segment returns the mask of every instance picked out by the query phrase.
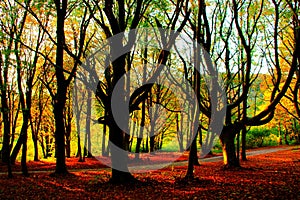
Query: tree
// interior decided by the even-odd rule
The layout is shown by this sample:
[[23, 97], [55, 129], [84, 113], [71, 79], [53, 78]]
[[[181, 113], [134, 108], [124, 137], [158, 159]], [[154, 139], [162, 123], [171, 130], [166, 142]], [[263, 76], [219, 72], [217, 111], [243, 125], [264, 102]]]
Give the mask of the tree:
[[[54, 77], [50, 77], [51, 81], [40, 79], [48, 90], [51, 96], [53, 105], [53, 110], [55, 122], [55, 133], [56, 167], [55, 174], [63, 174], [67, 173], [67, 170], [65, 162], [65, 135], [66, 137], [65, 117], [64, 113], [67, 99], [67, 95], [68, 89], [72, 80], [75, 75], [76, 70], [81, 58], [86, 50], [85, 45], [89, 45], [89, 40], [85, 43], [87, 28], [91, 19], [88, 15], [87, 9], [84, 9], [79, 12], [82, 16], [81, 21], [76, 20], [76, 24], [79, 24], [79, 28], [80, 32], [74, 31], [79, 38], [74, 37], [74, 46], [73, 50], [69, 44], [69, 39], [65, 33], [65, 27], [72, 12], [77, 12], [81, 8], [82, 4], [75, 2], [69, 2], [66, 0], [63, 1], [54, 1], [54, 6], [45, 2], [29, 7], [28, 8], [26, 3], [19, 2], [17, 3], [27, 10], [46, 34], [48, 41], [55, 45], [55, 61], [53, 61], [51, 53], [47, 52], [42, 52], [36, 49], [28, 48], [45, 58], [50, 65], [54, 67]], [[41, 11], [45, 11], [46, 15], [51, 14], [50, 20], [51, 22], [56, 21], [56, 33], [54, 37], [52, 33], [53, 30], [48, 28], [38, 14]], [[64, 60], [73, 60], [73, 66], [67, 65]], [[51, 87], [53, 83], [55, 86]], [[67, 53], [67, 55], [63, 54]]]
[[[29, 18], [27, 8], [24, 11], [24, 16], [21, 21], [21, 22], [18, 28], [16, 22], [15, 27], [18, 32], [15, 39], [15, 53], [16, 61], [17, 77], [19, 96], [19, 101], [21, 106], [23, 117], [23, 123], [19, 137], [17, 142], [12, 152], [11, 157], [11, 163], [14, 163], [22, 145], [23, 145], [22, 154], [22, 163], [24, 166], [25, 171], [23, 173], [27, 175], [25, 163], [26, 163], [26, 151], [27, 135], [29, 124], [31, 118], [31, 114], [32, 96], [33, 87], [36, 81], [36, 74], [38, 62], [40, 57], [35, 51], [32, 57], [29, 50], [27, 49], [21, 44], [26, 44], [30, 43], [27, 39], [29, 35], [34, 35], [26, 27], [30, 25], [34, 27], [35, 26]], [[42, 42], [44, 38], [44, 31], [40, 28], [39, 28], [37, 36], [31, 36], [36, 39], [35, 44], [31, 45], [31, 44], [27, 45], [30, 46], [37, 51], [42, 45]], [[32, 133], [34, 143], [35, 153], [35, 160], [38, 160], [38, 156], [37, 141], [36, 136]], [[27, 6], [31, 5], [29, 1]], [[26, 80], [25, 85], [23, 80]]]
[[[272, 49], [275, 53], [268, 52], [272, 64], [273, 62], [276, 72], [276, 79], [274, 80], [271, 98], [265, 109], [255, 115], [250, 117], [246, 115], [245, 110], [241, 120], [232, 121], [232, 114], [233, 108], [246, 101], [248, 96], [249, 90], [252, 84], [252, 81], [250, 77], [252, 68], [253, 58], [253, 51], [255, 43], [258, 37], [257, 29], [261, 15], [264, 11], [265, 5], [263, 0], [258, 4], [251, 2], [248, 4], [248, 9], [246, 13], [248, 17], [247, 19], [250, 20], [250, 16], [253, 16], [252, 28], [250, 28], [250, 21], [246, 22], [248, 28], [243, 33], [243, 29], [240, 23], [240, 17], [243, 12], [242, 10], [245, 2], [241, 6], [234, 0], [232, 4], [233, 8], [234, 20], [236, 29], [246, 55], [246, 71], [244, 75], [242, 92], [240, 97], [233, 103], [227, 105], [227, 115], [226, 122], [221, 135], [221, 139], [223, 147], [224, 163], [227, 167], [239, 166], [236, 156], [234, 146], [234, 139], [237, 133], [246, 126], [256, 126], [264, 124], [268, 122], [273, 118], [275, 107], [284, 95], [288, 88], [297, 66], [297, 56], [299, 53], [299, 42], [298, 38], [295, 42], [290, 68], [282, 87], [280, 89], [280, 84], [282, 80], [281, 71], [281, 66], [279, 62], [278, 35], [279, 31], [283, 31], [278, 28], [281, 2], [273, 1], [274, 11], [272, 15], [275, 19], [274, 26], [274, 32], [271, 33], [273, 37], [270, 44], [273, 44]], [[253, 40], [252, 38], [256, 32], [256, 36]], [[255, 5], [260, 5], [258, 9]], [[244, 109], [247, 109], [244, 103]], [[255, 6], [252, 9], [251, 6]]]
[[[299, 39], [295, 40], [292, 52], [293, 56], [290, 59], [290, 66], [285, 79], [282, 76], [282, 66], [279, 61], [280, 56], [279, 45], [278, 45], [281, 40], [279, 33], [287, 31], [288, 24], [279, 16], [288, 10], [286, 4], [280, 1], [274, 1], [270, 2], [264, 1], [234, 1], [227, 1], [209, 2], [199, 1], [196, 12], [191, 20], [196, 19], [189, 24], [193, 31], [199, 29], [198, 34], [199, 39], [198, 42], [203, 45], [212, 58], [218, 69], [221, 69], [219, 74], [223, 79], [227, 102], [226, 109], [226, 115], [223, 129], [220, 138], [223, 147], [224, 163], [226, 167], [234, 167], [239, 165], [234, 143], [237, 134], [243, 129], [243, 144], [245, 141], [246, 126], [257, 126], [268, 123], [273, 117], [275, 108], [287, 90], [295, 72], [297, 64], [296, 59], [299, 49], [297, 46]], [[249, 99], [252, 88], [256, 86], [255, 81], [259, 81], [257, 78], [264, 63], [269, 63], [274, 73], [274, 78], [271, 87], [271, 95], [269, 101], [260, 112], [250, 113], [249, 106], [255, 106], [255, 104], [249, 105]], [[211, 96], [206, 94], [205, 90], [198, 90], [201, 99], [200, 106], [200, 110], [209, 120], [213, 119], [210, 113], [208, 102], [210, 102]], [[214, 8], [207, 13], [206, 6], [214, 6]], [[279, 23], [285, 23], [286, 26], [279, 26]], [[273, 27], [271, 30], [267, 27]]]
[[[108, 62], [111, 64], [105, 72], [105, 83], [100, 81], [97, 88], [96, 95], [103, 103], [106, 113], [105, 118], [100, 118], [99, 122], [108, 124], [109, 130], [109, 139], [111, 143], [110, 149], [112, 165], [112, 182], [127, 182], [134, 181], [133, 176], [129, 173], [127, 163], [128, 155], [124, 152], [126, 144], [124, 143], [126, 134], [116, 123], [113, 117], [111, 105], [112, 92], [117, 83], [122, 85], [117, 97], [122, 103], [125, 99], [124, 94], [126, 94], [124, 79], [119, 79], [131, 69], [131, 61], [129, 52], [124, 54], [113, 60], [108, 57]], [[132, 45], [136, 39], [135, 37], [128, 37], [129, 41], [124, 43], [124, 31], [128, 29], [132, 30], [136, 28], [140, 25], [146, 11], [151, 4], [151, 1], [137, 1], [129, 2], [121, 1], [115, 2], [111, 0], [106, 0], [104, 3], [104, 7], [99, 3], [93, 0], [93, 3], [85, 2], [93, 16], [93, 18], [102, 30], [106, 37], [107, 38], [118, 35], [116, 36], [109, 46], [109, 55], [116, 56], [120, 50], [124, 50], [132, 47]], [[129, 104], [130, 112], [136, 109], [145, 98], [153, 85], [150, 84], [137, 90], [130, 98]], [[179, 1], [176, 5], [176, 11], [168, 24], [168, 27], [174, 30], [176, 27], [176, 22], [178, 21], [179, 11], [184, 5], [184, 1]], [[168, 51], [162, 50], [159, 55], [157, 61], [157, 66], [166, 63], [169, 53]], [[187, 20], [188, 14], [182, 22], [180, 26], [176, 30], [181, 31]], [[120, 113], [124, 120], [129, 117], [124, 113]], [[157, 18], [156, 22], [160, 27], [161, 25]], [[156, 74], [159, 73], [160, 69], [156, 69]], [[128, 131], [128, 127], [121, 127]], [[166, 42], [172, 44], [172, 40]], [[121, 153], [117, 150], [121, 149]]]
[[10, 140], [13, 139], [11, 131], [15, 129], [11, 129], [12, 121], [11, 111], [15, 102], [11, 102], [11, 94], [15, 92], [13, 92], [13, 81], [9, 79], [9, 74], [14, 72], [13, 65], [16, 63], [12, 61], [12, 56], [14, 52], [15, 46], [14, 39], [18, 33], [19, 30], [16, 28], [15, 24], [17, 20], [17, 12], [15, 12], [17, 9], [16, 5], [10, 2], [5, 1], [0, 3], [1, 7], [0, 6], [1, 11], [4, 15], [0, 22], [0, 25], [3, 31], [0, 37], [0, 41], [3, 46], [0, 50], [0, 76], [1, 98], [1, 110], [3, 121], [3, 142], [1, 152], [2, 162], [7, 163], [8, 167], [8, 176], [12, 178], [12, 174], [10, 162], [10, 155], [11, 147]]

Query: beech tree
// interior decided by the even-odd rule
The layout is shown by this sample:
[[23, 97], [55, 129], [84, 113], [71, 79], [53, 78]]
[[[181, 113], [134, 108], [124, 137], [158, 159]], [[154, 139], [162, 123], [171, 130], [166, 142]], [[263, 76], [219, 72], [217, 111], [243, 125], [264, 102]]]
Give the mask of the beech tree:
[[[28, 26], [35, 26], [31, 19], [29, 19], [28, 13], [26, 9], [24, 9], [24, 16], [20, 24], [20, 27], [16, 27], [16, 30], [18, 30], [18, 34], [15, 39], [15, 54], [16, 60], [17, 76], [19, 99], [23, 115], [23, 123], [19, 137], [17, 142], [12, 152], [11, 157], [11, 163], [14, 163], [21, 147], [23, 144], [22, 153], [22, 159], [25, 160], [21, 162], [25, 165], [26, 159], [26, 151], [27, 135], [29, 124], [30, 118], [31, 120], [32, 95], [34, 85], [37, 81], [36, 77], [36, 73], [39, 60], [40, 57], [36, 51], [31, 55], [31, 50], [26, 48], [23, 44], [27, 44], [37, 51], [42, 45], [45, 33], [40, 27], [36, 36], [28, 30]], [[38, 160], [38, 148], [37, 137], [33, 131], [32, 136], [34, 144], [34, 160]], [[35, 44], [28, 44], [30, 43], [27, 39], [30, 34], [35, 40]], [[28, 2], [28, 6], [31, 4]], [[24, 84], [23, 80], [26, 80]]]
[[[258, 126], [268, 123], [273, 118], [275, 108], [287, 90], [292, 79], [297, 66], [297, 56], [299, 53], [299, 39], [297, 38], [294, 42], [293, 57], [292, 55], [290, 68], [285, 80], [282, 79], [282, 68], [280, 62], [279, 63], [280, 54], [278, 46], [280, 39], [279, 34], [281, 31], [285, 31], [284, 28], [280, 29], [279, 23], [281, 14], [287, 10], [280, 8], [286, 8], [282, 2], [272, 1], [273, 3], [261, 1], [256, 3], [254, 2], [237, 2], [234, 0], [232, 2], [232, 8], [235, 27], [237, 35], [238, 36], [242, 46], [242, 50], [246, 56], [242, 63], [245, 62], [245, 68], [241, 68], [242, 77], [243, 77], [241, 84], [242, 84], [241, 93], [233, 102], [228, 104], [225, 124], [220, 138], [223, 146], [224, 164], [228, 167], [232, 167], [239, 166], [238, 158], [235, 153], [234, 140], [238, 132], [248, 126]], [[272, 91], [270, 101], [263, 110], [251, 116], [248, 116], [247, 111], [248, 107], [247, 100], [253, 82], [257, 78], [253, 76], [254, 54], [254, 48], [258, 52], [257, 47], [258, 43], [255, 41], [260, 41], [260, 20], [267, 15], [261, 15], [266, 12], [271, 13], [271, 20], [267, 26], [273, 26], [274, 28], [269, 34], [264, 36], [269, 37], [268, 42], [269, 51], [267, 52], [268, 60], [274, 66], [271, 66], [274, 71], [275, 76], [273, 83]], [[233, 118], [234, 109], [240, 105], [243, 109], [242, 116], [239, 120]], [[245, 13], [247, 17], [246, 20], [241, 18]], [[270, 6], [274, 7], [271, 9], [268, 7]]]
[[[120, 79], [127, 71], [131, 69], [130, 53], [126, 53], [112, 61], [110, 60], [110, 64], [105, 73], [105, 84], [100, 81], [97, 88], [96, 95], [102, 102], [106, 111], [106, 115], [98, 120], [102, 123], [106, 123], [109, 128], [109, 140], [115, 147], [110, 146], [111, 159], [112, 165], [112, 173], [111, 182], [129, 182], [135, 180], [128, 170], [127, 162], [128, 156], [123, 152], [121, 156], [117, 149], [126, 149], [126, 144], [124, 144], [126, 134], [116, 123], [113, 117], [111, 105], [112, 92], [117, 82], [125, 87], [124, 79]], [[109, 38], [115, 35], [122, 34], [119, 38], [110, 42], [112, 42], [109, 50], [111, 55], [116, 55], [121, 50], [130, 48], [137, 38], [133, 37], [129, 37], [129, 41], [124, 44], [124, 31], [138, 28], [142, 20], [148, 16], [144, 15], [147, 9], [157, 2], [145, 1], [132, 1], [132, 2], [105, 0], [103, 7], [99, 2], [95, 1], [86, 3], [91, 13], [94, 13], [93, 18], [102, 30], [106, 37]], [[151, 84], [146, 87], [139, 88], [131, 95], [129, 108], [130, 112], [136, 109], [145, 98], [151, 89], [152, 85]], [[187, 15], [181, 23], [176, 27], [181, 8], [184, 8], [186, 1], [178, 1], [175, 7], [175, 12], [167, 24], [167, 28], [176, 29], [177, 31], [181, 31], [186, 23], [189, 15]], [[166, 64], [169, 53], [168, 51], [162, 50], [159, 54], [157, 62], [157, 66], [162, 64]], [[125, 91], [119, 91], [118, 98], [121, 102], [125, 100], [123, 94], [126, 92]], [[161, 26], [160, 20], [156, 19], [156, 25]], [[172, 44], [172, 40], [165, 42]], [[159, 67], [155, 70], [159, 73]], [[125, 113], [120, 113], [121, 117]], [[124, 119], [128, 118], [124, 115]]]
[[12, 173], [10, 163], [10, 154], [11, 124], [9, 101], [10, 95], [10, 87], [12, 84], [10, 80], [8, 75], [11, 70], [11, 59], [10, 57], [13, 51], [14, 47], [14, 43], [13, 39], [17, 31], [13, 28], [13, 24], [16, 19], [16, 15], [9, 12], [9, 10], [14, 10], [12, 5], [7, 2], [2, 2], [0, 8], [3, 14], [3, 18], [1, 19], [0, 24], [2, 31], [0, 37], [1, 46], [0, 53], [0, 76], [1, 98], [1, 111], [3, 123], [3, 134], [1, 154], [2, 162], [7, 163], [8, 167], [8, 176], [12, 178]]
[[[65, 140], [67, 128], [65, 122], [70, 125], [69, 120], [65, 118], [65, 110], [67, 99], [67, 95], [70, 84], [75, 75], [76, 70], [81, 58], [86, 50], [89, 39], [85, 42], [87, 29], [91, 18], [89, 17], [87, 9], [79, 10], [84, 7], [78, 2], [69, 2], [66, 0], [63, 1], [54, 1], [54, 4], [40, 3], [36, 5], [28, 6], [28, 2], [18, 2], [35, 20], [36, 22], [46, 34], [48, 42], [49, 40], [55, 48], [55, 58], [53, 61], [51, 53], [47, 52], [43, 52], [39, 49], [34, 49], [27, 46], [26, 47], [39, 54], [46, 60], [48, 64], [54, 68], [54, 75], [51, 79], [51, 76], [46, 79], [40, 79], [49, 92], [52, 99], [53, 109], [55, 124], [55, 134], [54, 132], [56, 151], [56, 167], [55, 174], [63, 174], [67, 173], [67, 170], [65, 162]], [[66, 24], [72, 23], [68, 21], [72, 12], [75, 12], [81, 10], [76, 14], [80, 13], [81, 18], [77, 18], [76, 25], [79, 25], [79, 31], [73, 31], [76, 34], [73, 45], [71, 45], [69, 35], [65, 34], [66, 30], [65, 29]], [[39, 11], [44, 11], [48, 14], [50, 14], [50, 22], [56, 21], [55, 34], [53, 34], [53, 30], [48, 28], [38, 14]], [[73, 65], [67, 64], [66, 65], [65, 60], [69, 60]]]
[[[259, 126], [267, 123], [273, 118], [275, 108], [287, 90], [297, 67], [297, 56], [299, 53], [299, 40], [297, 34], [293, 43], [292, 55], [289, 61], [290, 65], [285, 77], [282, 77], [282, 66], [279, 61], [281, 54], [278, 43], [283, 42], [280, 33], [287, 31], [287, 26], [291, 27], [291, 21], [278, 17], [291, 10], [286, 2], [278, 1], [233, 1], [220, 1], [214, 2], [202, 1], [198, 1], [198, 8], [193, 16], [190, 20], [190, 28], [194, 31], [196, 40], [206, 49], [219, 70], [219, 74], [224, 81], [224, 88], [227, 100], [225, 121], [220, 139], [223, 149], [224, 161], [225, 167], [235, 167], [239, 165], [235, 147], [235, 140], [238, 133], [243, 130], [242, 144], [245, 142], [246, 126]], [[262, 110], [250, 114], [249, 107], [254, 105], [249, 104], [249, 95], [259, 74], [263, 67], [271, 69], [274, 78], [271, 87], [271, 95], [269, 101]], [[209, 102], [211, 97], [206, 95], [206, 90], [196, 90], [202, 101], [200, 101], [200, 110], [209, 120], [211, 119], [209, 107], [206, 103]], [[213, 9], [207, 10], [213, 6]]]

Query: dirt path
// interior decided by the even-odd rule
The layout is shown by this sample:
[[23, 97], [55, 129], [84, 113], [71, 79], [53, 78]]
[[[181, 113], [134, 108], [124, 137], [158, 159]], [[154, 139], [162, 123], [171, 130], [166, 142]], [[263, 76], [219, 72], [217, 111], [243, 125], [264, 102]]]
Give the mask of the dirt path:
[[[247, 151], [247, 156], [253, 156], [257, 155], [266, 154], [274, 152], [287, 150], [295, 148], [295, 146], [288, 146], [286, 147], [282, 147], [262, 149], [256, 149]], [[202, 159], [200, 159], [200, 162], [214, 162], [221, 161], [223, 160], [223, 156], [217, 156], [215, 157], [208, 158]]]
[[[247, 151], [247, 156], [252, 156], [266, 154], [280, 151], [289, 150], [295, 148], [297, 148], [297, 146], [287, 146], [285, 147], [277, 147], [258, 149], [254, 149]], [[130, 167], [128, 168], [134, 172], [143, 172], [145, 169], [146, 171], [151, 170], [159, 169], [169, 166], [165, 163], [161, 164], [156, 164], [140, 166], [132, 167]], [[214, 157], [198, 159], [200, 163], [213, 162], [218, 162], [223, 160], [223, 156], [214, 156]], [[179, 161], [181, 162], [177, 162], [169, 163], [170, 166], [184, 166], [188, 164], [188, 161]]]
[[[154, 171], [169, 166], [185, 166], [187, 165], [187, 161], [179, 161], [177, 162], [163, 163], [159, 163], [147, 164], [139, 166], [135, 166], [129, 167], [129, 170], [134, 173], [148, 171]], [[264, 154], [292, 149], [298, 147], [296, 146], [285, 146], [283, 147], [275, 147], [258, 149], [254, 149], [247, 151], [247, 156], [252, 156]], [[110, 168], [101, 168], [103, 167], [97, 168], [76, 169], [72, 169], [72, 167], [70, 167], [69, 171], [72, 172], [96, 171], [104, 170], [106, 171], [110, 171]], [[205, 158], [199, 159], [200, 164], [201, 163], [214, 162], [218, 162], [223, 160], [223, 156], [213, 156], [215, 157]], [[44, 170], [30, 170], [29, 172], [30, 174], [35, 173], [48, 173], [53, 171], [53, 169], [48, 169]], [[21, 171], [13, 171], [14, 174], [21, 174]], [[4, 175], [8, 173], [4, 171], [2, 171], [1, 173], [0, 171], [0, 175]]]

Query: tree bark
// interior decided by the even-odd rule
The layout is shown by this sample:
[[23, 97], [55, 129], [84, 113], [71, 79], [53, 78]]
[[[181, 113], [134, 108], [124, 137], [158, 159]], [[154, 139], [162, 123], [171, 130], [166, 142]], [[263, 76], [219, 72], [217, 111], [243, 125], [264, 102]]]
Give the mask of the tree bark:
[[[240, 167], [236, 153], [234, 141], [235, 141], [235, 133], [229, 132], [223, 130], [221, 135], [220, 138], [222, 144], [223, 154], [223, 159], [225, 167], [225, 168]], [[230, 131], [230, 129], [227, 130]]]
[[247, 160], [246, 153], [246, 138], [247, 130], [245, 126], [242, 130], [242, 134], [240, 135], [242, 135], [241, 140], [242, 147], [241, 152], [241, 158], [244, 162], [245, 161]]
[[36, 136], [34, 132], [32, 132], [32, 139], [34, 146], [34, 161], [39, 161], [38, 152], [38, 141], [37, 134]]
[[86, 125], [86, 144], [85, 148], [87, 157], [89, 158], [93, 157], [91, 151], [92, 153], [91, 140], [91, 115], [92, 97], [92, 93], [89, 89], [87, 92], [87, 108]]
[[7, 88], [8, 82], [7, 84], [8, 76], [8, 57], [6, 54], [5, 59], [4, 68], [2, 68], [2, 55], [0, 50], [0, 67], [1, 72], [0, 76], [1, 96], [1, 110], [3, 121], [3, 137], [1, 153], [2, 153], [2, 162], [7, 163], [9, 163], [8, 162], [10, 158], [10, 143], [9, 145], [10, 139], [10, 125], [9, 110], [7, 96]]
[[136, 153], [135, 155], [135, 159], [139, 159], [140, 148], [142, 140], [143, 132], [145, 124], [145, 116], [146, 106], [146, 102], [145, 99], [142, 103], [142, 110], [141, 121], [140, 128], [138, 134], [136, 146], [135, 153]]
[[108, 153], [107, 149], [105, 145], [106, 141], [106, 134], [107, 130], [106, 132], [107, 126], [106, 124], [103, 124], [103, 129], [102, 144], [102, 156], [108, 156], [109, 152]]
[[83, 162], [81, 147], [81, 130], [80, 121], [81, 117], [80, 115], [81, 109], [82, 111], [80, 104], [79, 106], [78, 97], [78, 90], [76, 82], [77, 82], [77, 79], [75, 77], [74, 82], [74, 95], [73, 99], [74, 101], [74, 106], [73, 108], [76, 113], [76, 120], [77, 138], [77, 155], [79, 158], [78, 162]]
[[[113, 145], [110, 145], [111, 158], [112, 170], [112, 176], [110, 181], [113, 183], [126, 183], [131, 182], [136, 179], [130, 174], [128, 167], [128, 156], [127, 151], [124, 150], [124, 134], [123, 132], [114, 121], [112, 118], [110, 122], [111, 122], [109, 135], [110, 141]], [[108, 115], [112, 116], [111, 113]]]
[[64, 29], [66, 12], [67, 8], [67, 1], [65, 0], [61, 2], [57, 0], [55, 0], [56, 7], [57, 13], [56, 33], [57, 41], [55, 70], [56, 84], [57, 90], [55, 96], [53, 96], [53, 109], [55, 121], [55, 134], [56, 165], [55, 174], [64, 174], [68, 173], [65, 160], [65, 134], [64, 113], [64, 109], [66, 104], [66, 100], [67, 90], [68, 85], [65, 79], [64, 72], [64, 56], [65, 34]]
[[185, 178], [189, 180], [189, 179], [193, 179], [194, 177], [194, 169], [195, 161], [195, 157], [197, 157], [197, 156], [196, 139], [194, 138], [190, 147], [189, 155], [188, 160], [188, 168], [186, 173]]

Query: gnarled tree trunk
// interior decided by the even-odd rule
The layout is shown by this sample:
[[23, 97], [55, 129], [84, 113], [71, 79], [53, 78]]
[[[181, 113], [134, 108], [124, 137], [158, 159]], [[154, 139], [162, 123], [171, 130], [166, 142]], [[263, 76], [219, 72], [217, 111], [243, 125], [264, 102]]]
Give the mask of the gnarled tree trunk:
[[223, 155], [223, 159], [225, 167], [226, 168], [236, 167], [240, 167], [238, 159], [236, 155], [235, 143], [234, 143], [236, 135], [236, 131], [235, 133], [234, 130], [230, 130], [229, 128], [224, 128], [224, 129], [221, 134], [220, 139], [222, 145]]

